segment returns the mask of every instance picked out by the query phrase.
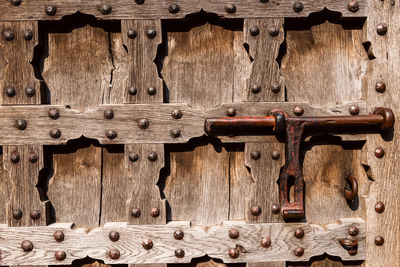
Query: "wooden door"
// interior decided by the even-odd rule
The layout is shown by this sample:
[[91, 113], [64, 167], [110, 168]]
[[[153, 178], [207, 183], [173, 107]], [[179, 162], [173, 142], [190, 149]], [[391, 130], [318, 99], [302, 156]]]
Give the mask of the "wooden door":
[[[399, 217], [396, 206], [400, 193], [396, 175], [398, 171], [398, 125], [392, 121], [399, 113], [398, 91], [400, 54], [397, 42], [399, 5], [398, 1], [356, 0], [319, 1], [303, 0], [242, 0], [238, 1], [144, 0], [87, 1], [73, 0], [0, 0], [0, 83], [1, 87], [0, 138], [2, 165], [0, 171], [0, 266], [45, 265], [103, 266], [107, 265], [171, 267], [176, 266], [204, 267], [365, 266], [400, 266]], [[217, 134], [205, 126], [216, 127], [212, 120], [230, 124]], [[340, 120], [357, 122], [357, 126], [340, 130]], [[317, 119], [325, 125], [314, 129], [308, 123]], [[266, 127], [254, 132], [255, 119]], [[312, 134], [299, 134], [308, 127], [313, 129]], [[285, 193], [284, 178], [287, 173], [289, 185]]]

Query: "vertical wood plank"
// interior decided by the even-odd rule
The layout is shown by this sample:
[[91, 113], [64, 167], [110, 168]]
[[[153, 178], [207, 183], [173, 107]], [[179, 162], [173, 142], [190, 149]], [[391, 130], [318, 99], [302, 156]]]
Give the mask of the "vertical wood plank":
[[280, 47], [284, 39], [283, 25], [284, 19], [282, 18], [263, 18], [261, 19], [245, 19], [243, 28], [244, 32], [245, 43], [248, 45], [248, 56], [252, 58], [251, 73], [247, 81], [244, 97], [245, 101], [283, 101], [285, 94], [284, 86], [282, 77], [280, 76], [278, 63], [276, 60], [278, 56]]
[[[128, 89], [125, 94], [126, 98], [125, 103], [138, 103], [159, 102], [163, 102], [163, 84], [162, 79], [158, 77], [158, 73], [156, 65], [154, 61], [157, 54], [157, 49], [162, 40], [161, 21], [159, 20], [122, 20], [121, 23], [122, 40], [127, 50], [128, 56], [130, 57], [129, 72], [129, 76], [126, 80], [127, 84], [125, 88], [135, 90], [135, 93], [129, 93]], [[155, 89], [156, 93], [149, 93], [149, 88]]]
[[[399, 4], [390, 1], [384, 2], [369, 1], [369, 14], [366, 27], [364, 28], [370, 56], [375, 60], [369, 60], [366, 83], [367, 99], [368, 106], [371, 110], [375, 107], [384, 106], [392, 109], [397, 119], [393, 132], [385, 135], [368, 135], [368, 139], [364, 149], [366, 159], [365, 163], [370, 166], [372, 183], [366, 200], [367, 228], [367, 246], [365, 266], [400, 266], [400, 261], [399, 255], [400, 249], [399, 241], [400, 231], [398, 207], [400, 202], [400, 189], [398, 181], [399, 165], [399, 122], [400, 114], [398, 82], [400, 78], [400, 74], [396, 71], [400, 61], [400, 50], [397, 40], [399, 28], [399, 19], [397, 15], [400, 10]], [[376, 213], [375, 206], [378, 201], [384, 202], [385, 208], [384, 213]], [[384, 158], [377, 158], [374, 153], [377, 147], [382, 147], [385, 152]], [[378, 82], [385, 83], [387, 89], [380, 94], [375, 88]], [[378, 26], [382, 26], [384, 22], [387, 27], [387, 33], [381, 35], [377, 33]], [[381, 236], [385, 239], [383, 246], [374, 245], [376, 236]]]
[[[33, 66], [30, 64], [33, 58], [35, 46], [38, 44], [38, 21], [22, 21], [20, 22], [0, 22], [0, 29], [1, 36], [0, 41], [0, 83], [2, 92], [1, 95], [1, 104], [39, 104], [41, 99], [40, 82], [35, 77]], [[8, 88], [13, 88], [15, 91], [15, 95], [10, 97], [5, 93]], [[7, 34], [13, 37], [8, 40], [4, 37]], [[26, 94], [26, 88], [30, 89], [30, 94]]]

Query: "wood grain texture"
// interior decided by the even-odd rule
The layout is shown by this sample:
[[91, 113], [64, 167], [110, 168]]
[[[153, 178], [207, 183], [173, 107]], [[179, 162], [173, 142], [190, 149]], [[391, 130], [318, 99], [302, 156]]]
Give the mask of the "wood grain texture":
[[[367, 241], [367, 255], [365, 266], [385, 266], [390, 265], [395, 266], [400, 265], [400, 258], [397, 256], [400, 250], [400, 244], [398, 240], [400, 234], [398, 206], [400, 202], [399, 192], [400, 188], [397, 177], [399, 170], [399, 123], [394, 124], [394, 131], [383, 138], [379, 135], [369, 135], [363, 151], [365, 156], [365, 163], [371, 167], [371, 179], [373, 179], [366, 202], [366, 212], [368, 236]], [[369, 62], [366, 79], [367, 102], [369, 106], [378, 105], [386, 105], [392, 107], [395, 114], [399, 119], [399, 91], [397, 87], [400, 76], [395, 70], [400, 63], [399, 50], [396, 40], [397, 33], [399, 29], [399, 18], [395, 15], [399, 10], [399, 5], [393, 5], [389, 2], [381, 3], [370, 1], [370, 14], [365, 29], [366, 42], [370, 44], [369, 54], [375, 59]], [[386, 23], [388, 27], [387, 35], [377, 35], [377, 27], [378, 23]], [[376, 147], [382, 147], [385, 151], [385, 158], [379, 159], [373, 155]], [[386, 82], [386, 89], [385, 93], [378, 93], [375, 89], [376, 82]], [[385, 210], [382, 214], [375, 213], [375, 204], [381, 200], [385, 205]], [[374, 244], [375, 237], [379, 235], [385, 238], [384, 246], [379, 247]]]
[[109, 34], [101, 28], [97, 28], [87, 25], [82, 27], [73, 29], [70, 33], [48, 33], [48, 52], [49, 56], [45, 59], [42, 75], [46, 84], [49, 89], [50, 104], [67, 105], [73, 109], [85, 111], [93, 109], [103, 102], [103, 96], [108, 92], [111, 80], [111, 72], [113, 68], [109, 48]]
[[[128, 56], [130, 57], [128, 73], [128, 77], [126, 77], [126, 92], [125, 90], [126, 103], [163, 102], [163, 81], [158, 76], [157, 66], [154, 62], [157, 54], [157, 49], [162, 39], [161, 20], [121, 20], [121, 31], [123, 43], [127, 50]], [[128, 32], [129, 30], [136, 31], [137, 35], [135, 38], [128, 38]], [[146, 35], [149, 30], [156, 30], [156, 36], [151, 38]], [[135, 95], [131, 95], [127, 92], [129, 88], [134, 88], [138, 91]], [[151, 87], [156, 89], [156, 93], [152, 95], [148, 93], [148, 88], [152, 88]]]
[[[150, 19], [181, 18], [188, 14], [198, 12], [202, 9], [208, 12], [216, 13], [221, 16], [232, 18], [263, 17], [307, 17], [310, 13], [320, 11], [326, 8], [330, 10], [341, 12], [343, 16], [350, 17], [367, 16], [367, 0], [360, 0], [360, 10], [355, 13], [349, 11], [347, 7], [348, 1], [344, 0], [333, 1], [327, 0], [303, 0], [304, 10], [299, 13], [293, 12], [293, 1], [289, 0], [280, 0], [276, 2], [272, 2], [262, 3], [257, 1], [247, 0], [236, 2], [236, 13], [230, 14], [225, 11], [226, 1], [218, 0], [211, 2], [204, 0], [198, 0], [195, 4], [190, 0], [178, 0], [174, 2], [180, 5], [180, 12], [176, 14], [171, 13], [167, 10], [171, 2], [166, 0], [161, 1], [157, 0], [146, 0], [143, 5], [138, 5], [134, 2], [125, 0], [119, 0], [111, 2], [112, 10], [111, 14], [103, 15], [100, 10], [100, 5], [105, 3], [99, 0], [87, 2], [81, 0], [49, 2], [45, 0], [40, 0], [36, 1], [24, 1], [17, 7], [13, 6], [7, 1], [1, 1], [0, 8], [4, 11], [0, 18], [0, 20], [20, 20], [33, 19], [40, 20], [59, 19], [63, 16], [79, 12], [93, 15], [101, 19]], [[44, 11], [46, 5], [53, 4], [57, 7], [57, 14], [53, 16], [48, 16]]]
[[[0, 220], [1, 224], [7, 224], [7, 215], [6, 217], [7, 204], [10, 200], [10, 195], [12, 188], [12, 184], [9, 176], [7, 172], [4, 168], [4, 164], [1, 164], [0, 169]], [[0, 157], [0, 162], [3, 162], [3, 152]]]
[[[7, 222], [9, 226], [41, 226], [46, 225], [46, 220], [47, 216], [46, 211], [46, 204], [40, 200], [39, 192], [36, 187], [39, 177], [39, 172], [43, 167], [43, 150], [42, 146], [3, 146], [3, 162], [4, 168], [8, 174], [12, 187], [10, 195], [10, 200], [7, 206]], [[16, 220], [13, 216], [13, 210], [22, 210], [22, 217]], [[40, 212], [40, 217], [36, 219], [30, 217], [31, 212]], [[30, 162], [29, 157], [34, 154], [38, 159], [35, 163]], [[11, 158], [16, 156], [20, 157], [17, 163], [12, 163]]]
[[[195, 109], [185, 104], [147, 104], [125, 105], [102, 105], [97, 109], [85, 112], [55, 105], [28, 106], [24, 107], [14, 106], [0, 107], [0, 122], [3, 126], [0, 130], [0, 145], [17, 145], [38, 143], [43, 144], [65, 144], [68, 140], [80, 138], [82, 136], [89, 138], [96, 139], [102, 144], [145, 143], [184, 143], [192, 138], [204, 135], [204, 122], [206, 118], [226, 116], [226, 112], [229, 107], [235, 107], [237, 116], [264, 116], [271, 110], [278, 107], [291, 114], [294, 107], [300, 105], [305, 109], [304, 116], [312, 116], [347, 115], [349, 107], [354, 104], [358, 105], [360, 109], [360, 114], [367, 114], [365, 103], [356, 101], [326, 109], [314, 108], [308, 104], [292, 102], [288, 103], [284, 102], [278, 104], [273, 102], [244, 103], [224, 104], [216, 108], [207, 110]], [[223, 142], [266, 141], [276, 141], [275, 136], [240, 136], [236, 137], [220, 137]], [[28, 128], [22, 131], [14, 127], [17, 119], [26, 119]], [[48, 113], [50, 108], [56, 108], [61, 116], [56, 120], [49, 118]], [[148, 119], [150, 126], [146, 129], [139, 129], [138, 121], [144, 118]], [[114, 118], [110, 120], [104, 118], [104, 109], [114, 109]], [[175, 109], [181, 110], [183, 115], [181, 119], [174, 119], [170, 113]], [[51, 138], [49, 131], [53, 129], [58, 129], [62, 132], [60, 138]], [[106, 130], [114, 130], [118, 133], [116, 138], [110, 139], [106, 137]], [[173, 138], [169, 132], [173, 129], [181, 129], [181, 135], [177, 138]], [[364, 134], [349, 136], [353, 139], [358, 140], [366, 139]]]
[[[0, 42], [0, 75], [1, 104], [40, 104], [41, 99], [40, 82], [35, 77], [33, 66], [30, 64], [33, 58], [35, 46], [38, 44], [38, 23], [35, 21], [26, 21], [22, 22], [4, 22], [0, 23], [0, 31], [1, 35]], [[5, 90], [9, 87], [15, 88], [15, 96], [10, 97], [5, 94]], [[5, 31], [10, 31], [14, 35], [13, 39], [9, 41], [4, 38], [3, 35]], [[24, 32], [28, 30], [32, 31], [32, 37], [29, 41], [24, 39]], [[33, 96], [29, 96], [24, 92], [27, 87], [35, 90], [35, 94]]]
[[[284, 20], [283, 18], [269, 18], [265, 19], [245, 19], [243, 28], [245, 39], [245, 43], [248, 44], [249, 55], [252, 59], [251, 73], [246, 84], [246, 89], [244, 93], [246, 101], [283, 101], [285, 97], [285, 91], [282, 77], [280, 76], [278, 63], [276, 59], [278, 56], [281, 44], [284, 40], [283, 24]], [[272, 92], [271, 88], [274, 86], [280, 86], [281, 90], [277, 93]], [[259, 32], [256, 36], [251, 35], [251, 30], [256, 26]], [[261, 90], [259, 93], [253, 93], [251, 88], [260, 86]], [[279, 32], [276, 36], [274, 31]]]
[[[128, 185], [132, 188], [132, 193], [126, 205], [126, 212], [127, 216], [126, 220], [131, 224], [166, 224], [166, 211], [165, 200], [161, 200], [160, 190], [157, 185], [160, 175], [160, 169], [164, 167], [164, 144], [132, 144], [130, 145], [125, 145], [125, 161], [126, 167], [130, 170], [132, 177], [132, 184]], [[136, 208], [140, 209], [140, 217], [134, 218], [131, 214], [132, 209], [136, 209]], [[129, 153], [136, 153], [138, 156], [138, 160], [133, 162], [129, 158]], [[159, 216], [151, 216], [151, 210], [156, 207], [159, 211]], [[151, 153], [156, 153], [157, 159], [153, 161], [148, 158]]]
[[[0, 227], [2, 254], [1, 264], [52, 264], [57, 265], [70, 263], [75, 259], [83, 258], [87, 256], [102, 260], [106, 263], [161, 263], [165, 262], [176, 263], [190, 262], [192, 258], [203, 256], [207, 253], [210, 257], [222, 259], [225, 263], [236, 262], [265, 262], [281, 260], [283, 258], [293, 261], [303, 261], [315, 256], [326, 253], [343, 259], [361, 260], [365, 259], [365, 223], [361, 218], [341, 219], [336, 224], [322, 225], [299, 223], [282, 223], [248, 224], [241, 222], [228, 221], [218, 226], [204, 228], [196, 226], [191, 227], [189, 222], [175, 222], [164, 225], [129, 225], [122, 223], [110, 223], [90, 231], [80, 228], [72, 230], [70, 224], [54, 224], [47, 227]], [[339, 243], [338, 239], [349, 238], [347, 229], [352, 226], [357, 226], [361, 231], [356, 238], [358, 242], [358, 253], [352, 257]], [[25, 238], [33, 243], [34, 247], [32, 252], [24, 252], [20, 249], [16, 249]], [[63, 242], [56, 242], [53, 238], [54, 230], [60, 230], [64, 232], [65, 238]], [[56, 250], [63, 250], [68, 255], [64, 261], [58, 261], [53, 257]], [[241, 251], [237, 259], [230, 258], [227, 252], [232, 247], [238, 247]], [[119, 250], [121, 255], [118, 259], [112, 260], [108, 255], [108, 251], [113, 248]], [[269, 236], [272, 244], [270, 248], [265, 248], [260, 245], [260, 240], [265, 236]], [[146, 250], [141, 246], [142, 240], [152, 239], [154, 245], [152, 249]], [[117, 231], [121, 238], [116, 242], [109, 241], [109, 234], [112, 230]], [[230, 229], [237, 229], [240, 234], [239, 238], [234, 240], [229, 238], [228, 233]], [[304, 239], [297, 239], [294, 235], [294, 231], [298, 228], [302, 228], [305, 233]], [[174, 239], [173, 234], [178, 228], [186, 234], [182, 240]], [[176, 258], [173, 251], [178, 248], [183, 248], [186, 255], [182, 258]], [[292, 251], [299, 246], [304, 248], [304, 255], [300, 257], [295, 256]]]
[[[281, 168], [284, 164], [285, 158], [285, 145], [277, 142], [278, 143], [246, 143], [245, 150], [246, 159], [246, 164], [251, 170], [252, 183], [250, 191], [248, 195], [246, 211], [246, 221], [251, 222], [282, 222], [283, 220], [280, 214], [274, 214], [272, 211], [272, 205], [276, 204], [280, 205], [279, 194], [279, 188], [277, 182], [279, 178]], [[251, 214], [251, 208], [256, 205], [260, 206], [262, 211], [258, 217]], [[251, 153], [258, 151], [261, 153], [260, 159], [256, 160], [252, 159]], [[273, 160], [270, 154], [274, 151], [278, 152], [281, 157], [277, 160]]]

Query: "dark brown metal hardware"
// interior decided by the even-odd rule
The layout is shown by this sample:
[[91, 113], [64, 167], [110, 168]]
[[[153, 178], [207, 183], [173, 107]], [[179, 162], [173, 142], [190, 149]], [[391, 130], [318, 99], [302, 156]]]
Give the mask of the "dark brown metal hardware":
[[340, 239], [339, 242], [342, 247], [348, 251], [349, 255], [353, 256], [357, 254], [358, 250], [358, 241], [355, 239]]
[[351, 189], [345, 188], [345, 198], [350, 201], [354, 200], [357, 197], [358, 193], [358, 183], [356, 178], [350, 175], [346, 175], [345, 178], [349, 181]]
[[[281, 214], [286, 219], [302, 219], [305, 217], [304, 202], [304, 183], [300, 161], [300, 145], [302, 141], [306, 136], [310, 136], [326, 134], [349, 133], [353, 134], [359, 133], [385, 131], [393, 127], [395, 120], [393, 112], [387, 108], [376, 108], [372, 115], [344, 116], [306, 117], [289, 117], [285, 111], [281, 110], [271, 110], [270, 116], [260, 117], [230, 117], [210, 118], [205, 120], [205, 132], [209, 135], [219, 136], [222, 135], [248, 135], [252, 133], [256, 133], [264, 135], [273, 134], [279, 136], [285, 134], [286, 144], [286, 160], [285, 165], [279, 179]], [[294, 186], [294, 201], [289, 200], [290, 186]]]

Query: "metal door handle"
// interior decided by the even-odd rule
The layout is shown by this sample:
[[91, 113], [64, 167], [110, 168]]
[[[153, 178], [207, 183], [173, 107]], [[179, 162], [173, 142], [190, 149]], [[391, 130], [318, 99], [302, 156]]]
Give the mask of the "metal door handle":
[[[257, 131], [261, 131], [264, 135], [271, 134], [285, 134], [286, 143], [286, 147], [285, 151], [286, 159], [285, 165], [279, 179], [279, 192], [282, 216], [286, 219], [302, 219], [305, 217], [304, 200], [304, 183], [302, 171], [300, 164], [300, 144], [304, 137], [325, 134], [352, 133], [350, 134], [369, 132], [385, 131], [393, 127], [395, 120], [392, 110], [387, 108], [376, 108], [372, 115], [348, 116], [301, 117], [289, 117], [285, 111], [281, 110], [271, 110], [270, 116], [260, 117], [231, 117], [209, 118], [205, 120], [205, 132], [209, 135], [231, 135], [233, 131], [237, 135], [247, 135], [252, 132]], [[294, 201], [290, 202], [289, 197], [289, 191], [292, 183], [294, 187]]]

